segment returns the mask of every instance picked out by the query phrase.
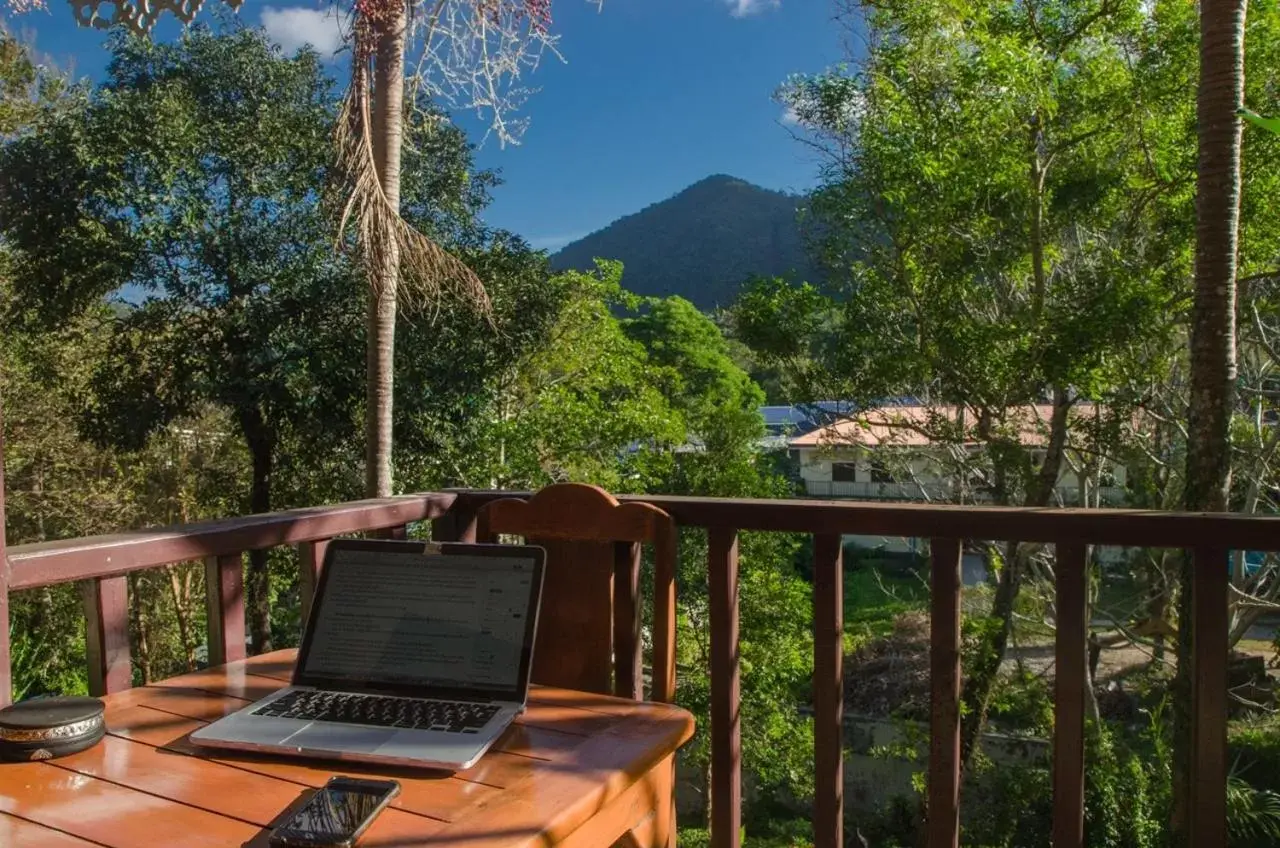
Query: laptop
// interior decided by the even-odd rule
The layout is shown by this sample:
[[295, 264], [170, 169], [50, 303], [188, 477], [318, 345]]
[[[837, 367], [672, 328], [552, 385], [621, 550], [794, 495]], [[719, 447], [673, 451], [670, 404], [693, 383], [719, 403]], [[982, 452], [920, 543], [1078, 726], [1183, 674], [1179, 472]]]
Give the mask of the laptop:
[[544, 548], [528, 546], [401, 541], [335, 540], [330, 543], [290, 685], [191, 734], [191, 741], [202, 746], [454, 771], [471, 767], [525, 708], [546, 554]]

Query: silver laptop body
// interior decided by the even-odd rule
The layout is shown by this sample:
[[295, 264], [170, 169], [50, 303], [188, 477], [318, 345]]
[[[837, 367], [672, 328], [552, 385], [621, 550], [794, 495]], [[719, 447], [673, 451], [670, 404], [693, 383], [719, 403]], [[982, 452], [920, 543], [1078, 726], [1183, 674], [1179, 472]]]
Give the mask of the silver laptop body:
[[356, 540], [330, 542], [290, 686], [190, 734], [193, 743], [210, 747], [457, 771], [472, 766], [525, 708], [543, 578], [546, 550], [532, 546]]

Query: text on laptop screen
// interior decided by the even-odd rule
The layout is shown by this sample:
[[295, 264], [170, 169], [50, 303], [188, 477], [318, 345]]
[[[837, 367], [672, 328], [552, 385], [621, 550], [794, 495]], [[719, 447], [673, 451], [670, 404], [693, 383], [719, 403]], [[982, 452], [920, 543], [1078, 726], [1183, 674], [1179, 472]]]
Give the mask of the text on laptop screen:
[[456, 555], [437, 556], [383, 551], [335, 550], [330, 560], [303, 675], [353, 681], [511, 691], [517, 689], [536, 563], [530, 558]]

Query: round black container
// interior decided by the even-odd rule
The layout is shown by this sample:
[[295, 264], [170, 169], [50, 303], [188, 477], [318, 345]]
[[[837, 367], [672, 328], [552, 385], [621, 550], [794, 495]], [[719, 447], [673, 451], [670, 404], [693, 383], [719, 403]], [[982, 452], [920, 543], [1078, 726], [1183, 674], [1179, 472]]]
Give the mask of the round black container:
[[50, 759], [73, 754], [86, 749], [97, 743], [105, 733], [102, 702], [94, 698], [82, 697], [54, 697], [25, 701], [0, 710], [0, 760], [12, 762]]

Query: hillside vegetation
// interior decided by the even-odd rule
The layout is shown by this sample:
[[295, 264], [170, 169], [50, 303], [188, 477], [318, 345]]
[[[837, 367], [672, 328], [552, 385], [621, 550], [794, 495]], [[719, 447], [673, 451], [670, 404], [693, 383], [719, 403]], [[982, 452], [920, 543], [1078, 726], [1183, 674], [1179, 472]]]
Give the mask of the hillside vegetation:
[[643, 296], [682, 296], [704, 310], [727, 306], [735, 299], [743, 282], [753, 275], [778, 276], [814, 281], [817, 273], [807, 257], [797, 219], [802, 197], [771, 191], [730, 176], [715, 175], [702, 180], [667, 199], [618, 220], [603, 229], [564, 247], [551, 258], [554, 269], [590, 270], [596, 257], [620, 260], [627, 269], [627, 288]]

